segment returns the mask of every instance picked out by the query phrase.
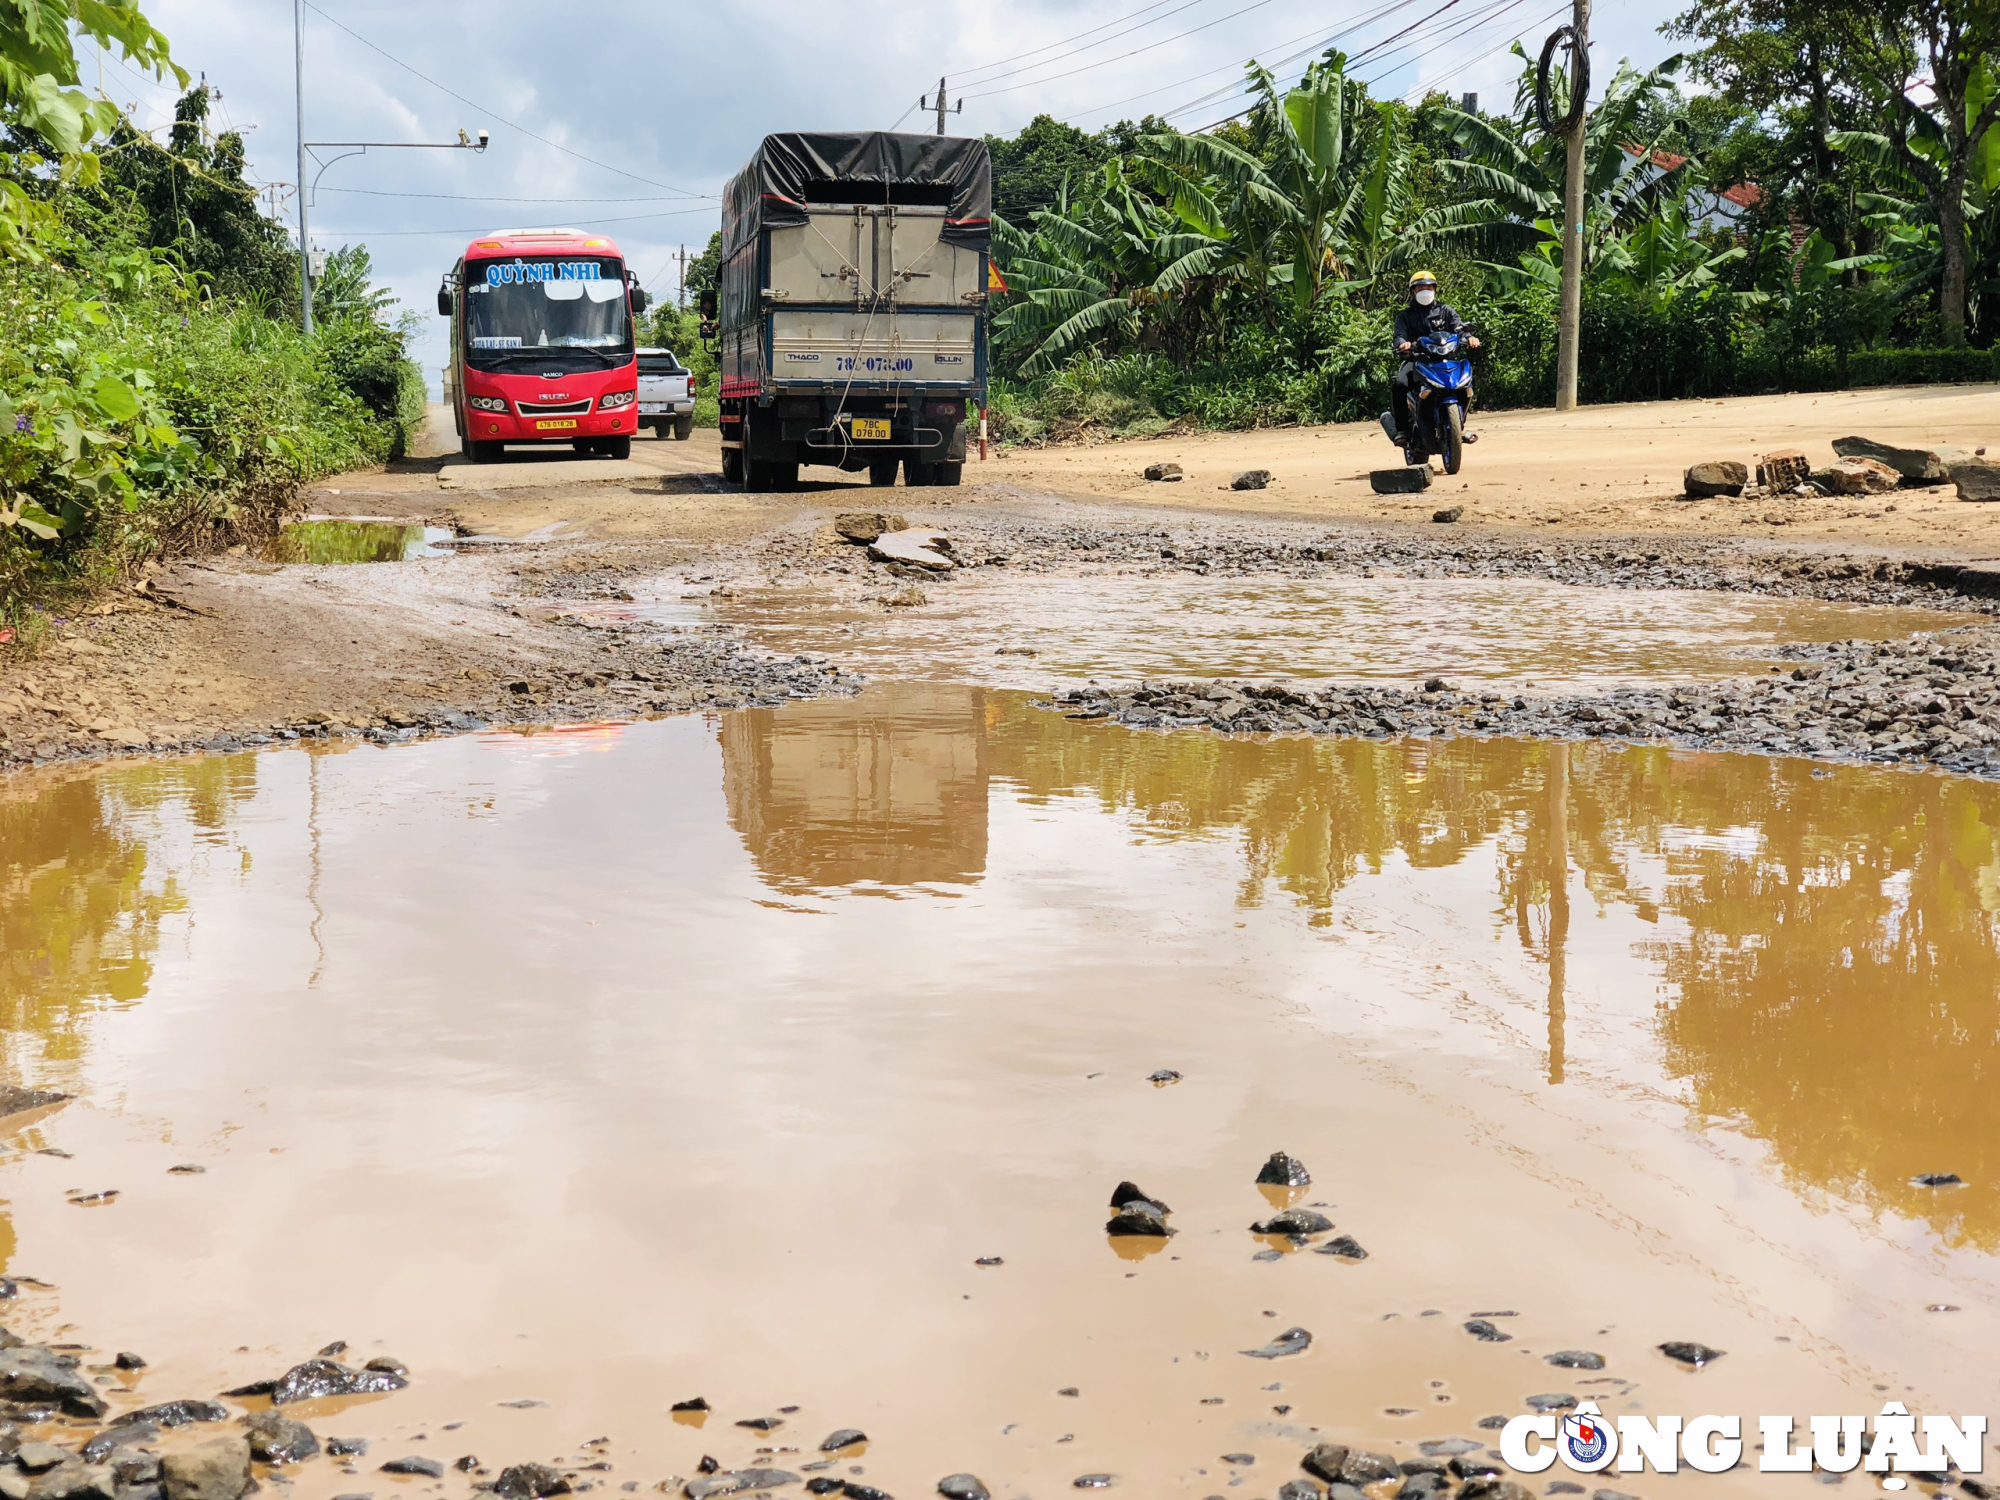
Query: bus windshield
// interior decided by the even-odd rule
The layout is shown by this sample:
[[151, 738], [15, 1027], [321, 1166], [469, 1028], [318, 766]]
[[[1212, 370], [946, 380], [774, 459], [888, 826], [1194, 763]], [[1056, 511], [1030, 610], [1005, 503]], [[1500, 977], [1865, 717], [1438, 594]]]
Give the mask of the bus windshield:
[[476, 365], [492, 367], [522, 356], [546, 362], [551, 353], [582, 355], [592, 363], [622, 363], [632, 358], [633, 338], [622, 263], [612, 258], [569, 258], [550, 256], [467, 262], [464, 274], [465, 337], [468, 359]]

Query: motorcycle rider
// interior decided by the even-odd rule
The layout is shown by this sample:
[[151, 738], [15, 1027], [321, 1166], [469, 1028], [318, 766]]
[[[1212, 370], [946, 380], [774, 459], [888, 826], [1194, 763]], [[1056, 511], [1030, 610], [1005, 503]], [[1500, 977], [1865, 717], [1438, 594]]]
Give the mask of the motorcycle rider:
[[[1404, 359], [1392, 384], [1392, 410], [1397, 427], [1393, 439], [1403, 447], [1410, 464], [1421, 462], [1412, 452], [1410, 439], [1414, 431], [1417, 373], [1411, 358], [1418, 340], [1435, 332], [1465, 333], [1466, 324], [1453, 308], [1437, 300], [1438, 282], [1434, 272], [1419, 269], [1410, 276], [1407, 303], [1395, 313], [1393, 332], [1395, 352]], [[1464, 338], [1468, 348], [1477, 350], [1481, 340], [1467, 333]]]

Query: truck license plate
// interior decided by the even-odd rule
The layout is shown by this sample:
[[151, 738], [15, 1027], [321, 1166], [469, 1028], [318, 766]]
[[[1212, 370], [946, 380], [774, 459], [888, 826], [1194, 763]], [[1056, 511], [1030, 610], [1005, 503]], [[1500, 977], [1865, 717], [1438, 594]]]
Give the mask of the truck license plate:
[[887, 441], [891, 436], [891, 422], [887, 419], [855, 418], [852, 423], [852, 435], [857, 440], [876, 440]]
[[578, 425], [576, 419], [560, 419], [558, 420], [539, 420], [535, 423], [537, 431], [575, 430]]

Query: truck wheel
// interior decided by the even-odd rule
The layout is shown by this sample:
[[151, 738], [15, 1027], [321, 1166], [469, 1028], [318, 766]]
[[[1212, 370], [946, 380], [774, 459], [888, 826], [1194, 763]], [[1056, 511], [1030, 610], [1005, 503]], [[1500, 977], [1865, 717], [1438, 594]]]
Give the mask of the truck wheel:
[[694, 419], [692, 413], [680, 415], [675, 421], [673, 427], [673, 435], [676, 440], [685, 441], [690, 440], [694, 425]]
[[868, 465], [869, 483], [877, 487], [889, 487], [895, 484], [899, 464], [896, 458], [872, 460]]
[[632, 439], [629, 434], [597, 439], [596, 452], [601, 456], [617, 460], [626, 460], [631, 457]]
[[722, 450], [721, 463], [722, 477], [726, 482], [741, 483], [743, 476], [743, 461], [741, 448], [726, 448]]
[[962, 462], [942, 462], [931, 466], [933, 476], [932, 483], [946, 487], [957, 487], [961, 484]]
[[746, 492], [759, 493], [771, 492], [780, 488], [780, 473], [781, 465], [773, 461], [748, 458], [743, 462], [743, 487]]
[[908, 487], [923, 487], [933, 483], [932, 477], [934, 466], [914, 458], [904, 459], [905, 482]]
[[462, 451], [467, 460], [473, 464], [486, 464], [502, 461], [504, 454], [504, 444], [496, 441], [475, 440], [467, 438], [462, 443]]

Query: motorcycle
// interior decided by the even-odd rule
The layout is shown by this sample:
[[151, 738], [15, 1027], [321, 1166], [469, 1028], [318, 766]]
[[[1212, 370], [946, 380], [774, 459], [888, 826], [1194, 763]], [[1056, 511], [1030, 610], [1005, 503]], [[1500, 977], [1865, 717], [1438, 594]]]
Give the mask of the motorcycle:
[[[1441, 458], [1446, 474], [1458, 474], [1462, 464], [1464, 447], [1477, 439], [1465, 431], [1472, 393], [1472, 366], [1462, 354], [1464, 336], [1441, 330], [1418, 339], [1411, 356], [1417, 376], [1414, 420], [1410, 431], [1404, 435], [1408, 456], [1413, 463], [1424, 463], [1432, 454]], [[1384, 412], [1380, 421], [1393, 442], [1397, 439], [1394, 412]]]

